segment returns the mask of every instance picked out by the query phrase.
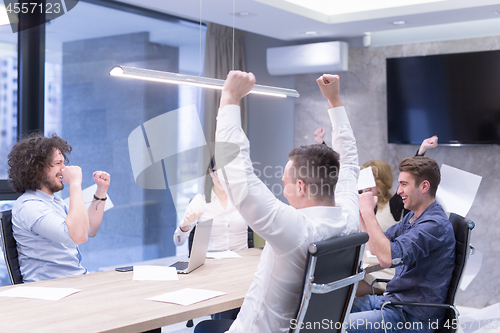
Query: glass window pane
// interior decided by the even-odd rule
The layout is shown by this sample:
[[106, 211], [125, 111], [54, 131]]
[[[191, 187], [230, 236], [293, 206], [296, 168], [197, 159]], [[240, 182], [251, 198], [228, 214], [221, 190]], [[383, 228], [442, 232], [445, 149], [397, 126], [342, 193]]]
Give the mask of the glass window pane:
[[[204, 50], [205, 28], [189, 22], [169, 22], [83, 2], [79, 2], [75, 8], [46, 26], [45, 105], [45, 135], [56, 133], [74, 147], [69, 159], [71, 165], [79, 165], [83, 171], [83, 188], [93, 185], [92, 173], [98, 169], [111, 173], [111, 184], [108, 194], [115, 207], [106, 212], [97, 236], [80, 246], [83, 258], [82, 264], [91, 271], [104, 267], [175, 255], [177, 250], [172, 241], [178, 218], [189, 201], [200, 189], [200, 180], [184, 183], [184, 179], [192, 179], [203, 169], [197, 161], [197, 156], [176, 158], [161, 157], [158, 161], [153, 146], [181, 149], [186, 140], [200, 140], [204, 134], [192, 129], [192, 119], [185, 119], [185, 112], [173, 112], [178, 109], [192, 105], [199, 123], [201, 89], [113, 77], [108, 74], [113, 66], [121, 65], [197, 75], [201, 73], [200, 50]], [[144, 158], [156, 161], [152, 166], [158, 174], [148, 180], [159, 189], [144, 189], [136, 184], [132, 165], [142, 164]], [[138, 137], [151, 149], [142, 152], [144, 156], [130, 153], [130, 139], [135, 145]], [[167, 112], [169, 123], [152, 134], [151, 129], [161, 121]], [[165, 177], [169, 183], [180, 183], [173, 192], [165, 188]], [[60, 194], [64, 198], [70, 195], [68, 185]], [[191, 163], [192, 168], [180, 167], [181, 162]]]
[[[9, 24], [0, 26], [0, 179], [7, 179], [7, 172], [8, 168], [7, 161], [7, 156], [11, 147], [17, 140], [17, 34], [13, 33]], [[0, 1], [0, 5], [3, 6], [3, 1]]]

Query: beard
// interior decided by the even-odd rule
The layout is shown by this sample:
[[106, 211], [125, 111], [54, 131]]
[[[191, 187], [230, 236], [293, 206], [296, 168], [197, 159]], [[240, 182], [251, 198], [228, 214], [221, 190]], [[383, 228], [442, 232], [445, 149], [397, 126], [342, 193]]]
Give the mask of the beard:
[[55, 193], [64, 189], [64, 184], [61, 184], [54, 180], [59, 178], [53, 178], [51, 179], [46, 179], [44, 183], [45, 187], [51, 191], [53, 193]]

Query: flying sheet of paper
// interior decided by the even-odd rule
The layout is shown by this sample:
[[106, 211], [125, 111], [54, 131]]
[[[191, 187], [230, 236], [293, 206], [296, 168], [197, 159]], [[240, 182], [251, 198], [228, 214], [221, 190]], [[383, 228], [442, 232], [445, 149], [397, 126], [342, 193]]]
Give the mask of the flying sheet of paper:
[[72, 294], [80, 292], [80, 290], [71, 288], [59, 288], [37, 287], [28, 287], [22, 286], [9, 289], [0, 293], [0, 297], [9, 297], [26, 298], [46, 300], [59, 300]]
[[360, 170], [360, 173], [358, 179], [358, 190], [362, 190], [367, 188], [376, 187], [375, 178], [371, 167], [367, 167], [367, 168]]
[[203, 301], [212, 298], [220, 296], [227, 294], [223, 292], [200, 289], [185, 288], [177, 291], [163, 294], [146, 299], [148, 300], [157, 301], [182, 305], [189, 305]]
[[145, 265], [139, 266], [133, 266], [133, 280], [138, 281], [167, 281], [178, 280], [177, 272], [174, 267], [157, 266]]
[[206, 257], [207, 258], [217, 259], [236, 258], [243, 258], [235, 252], [234, 251], [226, 250], [228, 251], [212, 252], [207, 252]]
[[[93, 196], [95, 193], [97, 189], [97, 184], [95, 184], [91, 186], [86, 188], [87, 189], [82, 190], [83, 195], [85, 204], [87, 209], [91, 204], [93, 200]], [[106, 211], [114, 207], [114, 206], [108, 194], [107, 199], [108, 200], [104, 201], [105, 206], [104, 207], [104, 211]], [[68, 208], [70, 204], [70, 199], [69, 197], [65, 199], [64, 200]]]
[[455, 213], [465, 217], [470, 209], [477, 193], [482, 177], [453, 167], [443, 164], [441, 167], [441, 181], [436, 194], [436, 199], [438, 203], [442, 205], [445, 212], [448, 213]]
[[474, 254], [469, 256], [465, 269], [462, 275], [462, 279], [460, 285], [460, 290], [465, 290], [471, 282], [477, 275], [482, 265], [482, 260], [483, 256], [481, 252], [474, 250]]

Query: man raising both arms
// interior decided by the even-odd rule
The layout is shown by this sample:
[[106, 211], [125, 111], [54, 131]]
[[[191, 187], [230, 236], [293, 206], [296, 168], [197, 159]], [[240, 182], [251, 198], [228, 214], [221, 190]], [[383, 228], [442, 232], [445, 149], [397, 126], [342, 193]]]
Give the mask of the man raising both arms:
[[[33, 134], [15, 144], [9, 155], [9, 179], [15, 191], [22, 194], [15, 202], [12, 211], [13, 235], [16, 240], [21, 273], [25, 282], [31, 282], [83, 274], [88, 272], [81, 264], [82, 258], [77, 245], [86, 242], [89, 237], [95, 236], [102, 220], [107, 191], [110, 184], [110, 174], [98, 170], [92, 175], [97, 187], [91, 206], [86, 210], [82, 192], [82, 172], [79, 166], [66, 166], [67, 154], [71, 153], [71, 145], [56, 135], [48, 138], [38, 134]], [[53, 194], [64, 188], [64, 182], [70, 186], [70, 208], [66, 206], [63, 200]]]
[[[288, 332], [300, 301], [307, 256], [307, 248], [311, 243], [335, 237], [359, 232], [357, 181], [359, 171], [356, 144], [339, 92], [339, 76], [323, 74], [316, 82], [331, 107], [328, 111], [333, 127], [333, 149], [323, 145], [305, 146], [291, 150], [283, 175], [284, 194], [290, 205], [285, 204], [276, 198], [263, 182], [255, 176], [250, 157], [249, 142], [241, 127], [239, 102], [252, 88], [255, 82], [254, 74], [235, 71], [230, 71], [223, 88], [217, 122], [215, 156], [219, 167], [218, 174], [228, 196], [252, 229], [265, 239], [266, 243], [255, 278], [246, 295], [239, 314], [228, 332]], [[200, 323], [194, 332], [226, 331], [232, 323], [214, 320]], [[226, 148], [230, 143], [237, 147], [236, 152]]]

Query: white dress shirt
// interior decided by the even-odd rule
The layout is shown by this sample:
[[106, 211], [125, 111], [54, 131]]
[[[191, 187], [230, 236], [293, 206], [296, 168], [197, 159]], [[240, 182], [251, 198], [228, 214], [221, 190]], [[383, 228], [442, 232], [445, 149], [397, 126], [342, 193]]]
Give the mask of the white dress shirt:
[[[248, 247], [248, 225], [232, 203], [228, 199], [226, 209], [224, 209], [219, 199], [215, 193], [211, 190], [211, 203], [206, 203], [204, 196], [200, 194], [196, 195], [187, 207], [186, 212], [192, 211], [197, 212], [205, 212], [200, 216], [199, 221], [202, 222], [213, 219], [213, 222], [209, 241], [208, 250], [210, 252], [231, 250], [234, 251], [244, 249]], [[179, 225], [174, 234], [174, 244], [177, 246], [183, 245], [191, 232], [196, 223], [192, 223], [186, 232], [182, 231]]]
[[[219, 111], [217, 122], [215, 155], [220, 170], [219, 178], [230, 199], [253, 230], [267, 241], [253, 282], [246, 295], [240, 313], [228, 332], [288, 332], [291, 320], [297, 311], [301, 295], [308, 248], [310, 243], [338, 236], [359, 232], [359, 223], [357, 181], [359, 172], [357, 151], [353, 134], [344, 107], [339, 107], [328, 110], [333, 126], [333, 149], [340, 154], [340, 165], [339, 178], [335, 192], [335, 201], [337, 206], [317, 206], [298, 210], [278, 200], [267, 187], [254, 173], [249, 150], [249, 142], [241, 127], [239, 106], [228, 105]], [[240, 148], [235, 153], [225, 145], [218, 145], [223, 142], [229, 142]]]

